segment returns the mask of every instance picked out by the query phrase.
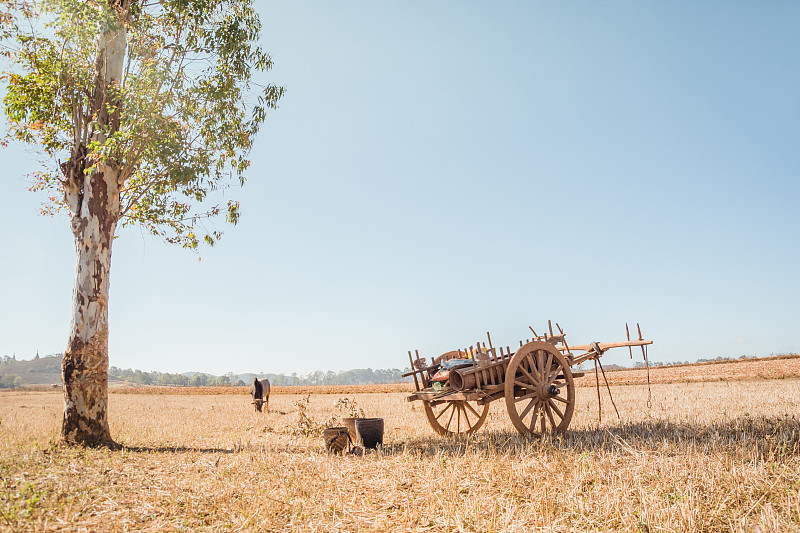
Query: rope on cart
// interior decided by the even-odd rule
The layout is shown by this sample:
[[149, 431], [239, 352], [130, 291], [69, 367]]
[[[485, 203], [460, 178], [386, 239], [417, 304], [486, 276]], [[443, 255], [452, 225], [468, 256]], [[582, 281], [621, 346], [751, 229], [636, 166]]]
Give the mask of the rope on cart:
[[603, 423], [602, 422], [602, 411], [600, 391], [599, 382], [599, 378], [597, 360], [595, 357], [594, 361], [595, 371], [596, 382], [596, 386], [598, 402], [598, 410], [599, 424]]
[[618, 411], [613, 398], [608, 381], [607, 380], [602, 364], [598, 358], [597, 363], [599, 364], [604, 380], [606, 386], [613, 406], [616, 414], [617, 414], [619, 421], [621, 418]]
[[646, 365], [647, 372], [648, 394], [647, 406], [649, 411], [652, 407], [652, 398], [650, 376], [649, 360], [647, 354], [647, 348], [646, 344], [643, 348], [643, 353]]

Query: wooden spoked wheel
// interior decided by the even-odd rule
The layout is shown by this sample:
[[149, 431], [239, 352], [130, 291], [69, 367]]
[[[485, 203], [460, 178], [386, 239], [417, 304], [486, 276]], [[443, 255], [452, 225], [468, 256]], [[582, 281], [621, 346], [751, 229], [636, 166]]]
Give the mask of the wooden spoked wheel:
[[455, 400], [423, 401], [425, 413], [431, 426], [439, 435], [446, 436], [469, 435], [478, 430], [486, 420], [489, 409], [489, 404], [480, 405], [475, 401]]
[[513, 356], [507, 368], [505, 380], [505, 396], [507, 409], [512, 423], [521, 434], [528, 436], [540, 436], [546, 432], [559, 433], [565, 431], [571, 421], [575, 404], [575, 390], [573, 376], [568, 362], [555, 346], [541, 341], [533, 341], [520, 348]]

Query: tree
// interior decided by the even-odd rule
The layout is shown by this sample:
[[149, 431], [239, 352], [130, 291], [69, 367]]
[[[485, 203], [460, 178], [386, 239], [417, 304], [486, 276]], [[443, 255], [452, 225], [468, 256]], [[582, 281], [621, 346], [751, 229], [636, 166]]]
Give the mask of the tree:
[[21, 378], [14, 374], [5, 374], [0, 372], [0, 389], [12, 388], [16, 388], [21, 386]]
[[257, 84], [252, 76], [270, 69], [273, 61], [258, 45], [260, 22], [250, 0], [31, 0], [23, 5], [15, 0], [0, 0], [12, 15], [0, 19], [15, 43], [6, 49], [11, 59], [5, 108], [12, 139], [40, 147], [48, 169], [37, 174], [32, 189], [46, 192], [45, 212], [67, 212], [75, 241], [77, 257], [70, 332], [62, 363], [65, 403], [61, 434], [66, 442], [93, 445], [112, 443], [107, 417], [109, 280], [112, 245], [118, 229], [134, 223], [169, 242], [196, 250], [201, 240], [212, 246], [222, 234], [212, 226], [203, 232], [201, 221], [221, 216], [234, 225], [239, 219], [238, 202], [213, 203], [215, 193], [243, 182], [250, 149], [268, 109], [275, 109], [284, 88]]
[[206, 386], [208, 383], [208, 375], [203, 373], [198, 373], [191, 377], [190, 382], [189, 381], [190, 386], [197, 387]]

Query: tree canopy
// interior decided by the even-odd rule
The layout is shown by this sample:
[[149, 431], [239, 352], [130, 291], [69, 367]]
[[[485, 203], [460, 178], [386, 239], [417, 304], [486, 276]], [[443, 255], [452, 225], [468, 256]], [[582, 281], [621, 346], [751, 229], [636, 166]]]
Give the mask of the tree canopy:
[[[250, 148], [268, 110], [276, 107], [284, 88], [255, 82], [254, 75], [270, 70], [273, 61], [258, 43], [261, 25], [250, 0], [173, 0], [132, 2], [84, 0], [50, 0], [21, 2], [5, 0], [3, 22], [11, 64], [4, 103], [12, 139], [36, 145], [46, 157], [46, 169], [36, 174], [32, 189], [46, 191], [45, 211], [50, 213], [70, 208], [65, 192], [64, 163], [78, 146], [84, 147], [85, 172], [90, 172], [101, 162], [112, 162], [121, 169], [120, 225], [138, 224], [167, 241], [195, 249], [202, 240], [213, 245], [221, 233], [201, 221], [219, 215], [235, 225], [239, 216], [238, 203], [232, 199], [222, 202], [219, 191], [244, 183]], [[124, 27], [128, 35], [122, 80], [109, 91], [113, 94], [97, 112], [97, 36]], [[128, 7], [125, 17], [120, 15], [120, 7]]]

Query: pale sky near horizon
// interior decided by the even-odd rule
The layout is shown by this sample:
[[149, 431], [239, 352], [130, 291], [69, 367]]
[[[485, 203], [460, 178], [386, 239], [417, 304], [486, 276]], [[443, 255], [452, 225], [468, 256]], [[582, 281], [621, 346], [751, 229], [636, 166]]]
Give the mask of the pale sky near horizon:
[[[649, 358], [662, 362], [800, 351], [800, 251], [797, 210], [800, 193], [800, 4], [785, 2], [268, 2], [257, 2], [263, 25], [263, 43], [276, 65], [265, 79], [287, 87], [279, 109], [269, 115], [255, 146], [246, 186], [230, 193], [242, 202], [242, 217], [217, 246], [197, 256], [132, 230], [122, 230], [113, 252], [110, 306], [110, 365], [146, 370], [222, 372], [298, 372], [406, 366], [408, 349], [430, 356], [484, 339], [489, 330], [496, 345], [513, 346], [552, 319], [564, 326], [570, 343], [623, 340], [625, 321], [654, 341]], [[67, 219], [38, 216], [39, 195], [28, 192], [24, 175], [38, 167], [31, 149], [13, 144], [0, 152], [5, 174], [0, 181], [0, 222], [6, 230], [0, 272], [0, 354], [24, 358], [64, 351], [70, 318], [74, 249]], [[603, 362], [631, 365], [625, 350], [606, 353]]]

